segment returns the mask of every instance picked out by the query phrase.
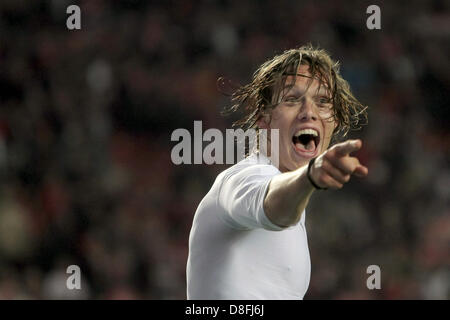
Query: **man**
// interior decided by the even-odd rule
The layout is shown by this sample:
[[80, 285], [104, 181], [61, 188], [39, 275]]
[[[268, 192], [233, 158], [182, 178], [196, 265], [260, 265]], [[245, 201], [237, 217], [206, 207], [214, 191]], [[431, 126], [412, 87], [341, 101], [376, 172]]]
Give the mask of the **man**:
[[187, 266], [187, 299], [302, 299], [309, 285], [310, 273], [310, 261], [305, 224], [305, 209], [312, 194], [317, 189], [339, 189], [354, 176], [365, 177], [369, 170], [350, 154], [362, 147], [361, 140], [347, 140], [328, 149], [332, 138], [357, 126], [362, 116], [367, 117], [366, 108], [353, 97], [347, 82], [339, 75], [339, 67], [325, 51], [308, 46], [286, 51], [263, 64], [255, 73], [251, 83], [238, 89], [232, 96], [236, 104], [229, 110], [234, 111], [244, 110], [247, 114], [236, 123], [246, 128], [279, 130], [279, 163], [277, 168], [271, 164], [270, 155], [256, 152], [219, 174], [211, 189], [201, 202], [195, 214], [189, 240], [189, 256]]

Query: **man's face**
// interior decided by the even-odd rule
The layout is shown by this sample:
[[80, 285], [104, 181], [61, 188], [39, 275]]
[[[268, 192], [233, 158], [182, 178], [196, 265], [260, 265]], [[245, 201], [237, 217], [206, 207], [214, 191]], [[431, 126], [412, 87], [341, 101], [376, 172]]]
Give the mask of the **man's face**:
[[333, 112], [330, 94], [325, 86], [321, 85], [319, 91], [319, 82], [316, 78], [311, 82], [311, 76], [308, 65], [299, 65], [295, 84], [291, 88], [286, 87], [294, 82], [294, 76], [287, 76], [285, 88], [281, 88], [280, 100], [278, 105], [274, 108], [271, 114], [271, 119], [267, 116], [259, 120], [258, 124], [260, 128], [275, 129], [279, 129], [279, 170], [282, 172], [291, 171], [307, 164], [309, 160], [321, 154], [328, 148], [333, 132], [336, 127], [336, 122], [333, 116]]

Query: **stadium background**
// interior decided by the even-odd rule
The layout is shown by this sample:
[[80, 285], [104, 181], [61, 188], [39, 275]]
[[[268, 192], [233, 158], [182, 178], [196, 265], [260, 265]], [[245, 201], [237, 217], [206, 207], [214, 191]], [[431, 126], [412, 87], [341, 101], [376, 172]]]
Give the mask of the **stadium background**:
[[[0, 7], [0, 299], [185, 299], [185, 269], [188, 250], [188, 235], [196, 206], [225, 165], [173, 165], [170, 158], [172, 131], [177, 128], [193, 129], [193, 120], [203, 120], [203, 128], [231, 128], [231, 119], [220, 117], [220, 110], [229, 103], [228, 98], [217, 91], [216, 80], [220, 75], [244, 84], [259, 64], [285, 49], [310, 42], [325, 47], [342, 65], [342, 72], [361, 101], [369, 106], [369, 126], [351, 136], [361, 137], [365, 143], [360, 160], [369, 167], [370, 175], [366, 180], [354, 179], [342, 190], [314, 194], [307, 219], [313, 276], [305, 299], [449, 299], [450, 200], [449, 136], [450, 30], [449, 2], [445, 1], [264, 1], [100, 1], [26, 1], [4, 0]], [[82, 291], [65, 289], [66, 266], [78, 264], [82, 272]], [[81, 9], [81, 31], [69, 31], [66, 27], [66, 7], [77, 3]], [[366, 289], [366, 267], [372, 263], [381, 267], [381, 290]], [[382, 30], [366, 29], [366, 8], [371, 4], [380, 5]]]

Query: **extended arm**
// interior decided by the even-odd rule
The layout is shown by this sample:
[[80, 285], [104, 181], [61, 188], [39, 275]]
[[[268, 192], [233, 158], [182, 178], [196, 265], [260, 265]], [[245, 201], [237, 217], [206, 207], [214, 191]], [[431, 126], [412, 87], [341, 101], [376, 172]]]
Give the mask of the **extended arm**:
[[[307, 178], [307, 166], [303, 166], [293, 171], [284, 173], [276, 176], [271, 180], [268, 190], [264, 199], [264, 211], [271, 222], [282, 227], [287, 227], [295, 224], [300, 220], [302, 212], [306, 207], [312, 194], [315, 189]], [[359, 150], [363, 144], [360, 140], [347, 140], [347, 141], [337, 144], [318, 157], [311, 169], [311, 177], [318, 186], [324, 188], [341, 189], [344, 183], [350, 180], [351, 175], [362, 177], [368, 175], [368, 169], [359, 163], [359, 160], [355, 157], [350, 156], [351, 152]]]

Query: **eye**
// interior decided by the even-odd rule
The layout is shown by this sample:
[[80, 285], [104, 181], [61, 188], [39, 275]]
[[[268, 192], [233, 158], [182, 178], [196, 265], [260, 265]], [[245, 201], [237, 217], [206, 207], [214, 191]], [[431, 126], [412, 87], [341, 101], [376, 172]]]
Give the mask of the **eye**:
[[322, 96], [324, 97], [319, 97], [318, 102], [321, 105], [325, 105], [331, 103], [331, 101], [328, 97]]
[[286, 97], [284, 101], [287, 102], [291, 103], [295, 103], [299, 101], [299, 98], [295, 96], [289, 96], [287, 97]]

